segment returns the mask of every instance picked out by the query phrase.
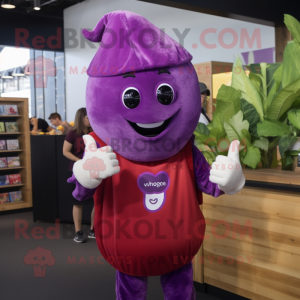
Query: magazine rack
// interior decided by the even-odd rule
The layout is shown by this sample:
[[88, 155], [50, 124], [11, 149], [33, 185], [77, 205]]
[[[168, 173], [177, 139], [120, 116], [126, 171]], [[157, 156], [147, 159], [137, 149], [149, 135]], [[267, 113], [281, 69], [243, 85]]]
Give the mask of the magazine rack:
[[3, 193], [15, 191], [21, 191], [22, 195], [22, 202], [12, 202], [0, 204], [0, 211], [3, 211], [17, 209], [32, 207], [32, 189], [31, 166], [30, 134], [29, 127], [28, 102], [27, 98], [0, 98], [0, 105], [16, 105], [18, 109], [18, 115], [0, 115], [0, 122], [17, 122], [19, 132], [12, 133], [0, 132], [0, 140], [14, 139], [18, 139], [19, 143], [19, 150], [0, 150], [0, 157], [19, 156], [20, 160], [20, 167], [0, 168], [0, 175], [21, 174], [21, 184], [13, 185], [6, 185], [0, 186], [0, 193]]

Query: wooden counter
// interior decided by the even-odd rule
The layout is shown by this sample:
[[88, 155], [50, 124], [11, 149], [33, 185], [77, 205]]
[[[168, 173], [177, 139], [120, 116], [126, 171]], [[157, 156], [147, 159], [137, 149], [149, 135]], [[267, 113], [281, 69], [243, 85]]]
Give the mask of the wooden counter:
[[[300, 192], [290, 191], [282, 191], [278, 189], [279, 184], [300, 186], [300, 174], [278, 169], [261, 169], [259, 170], [245, 170], [244, 174], [248, 181], [278, 184], [274, 189], [251, 187], [246, 186], [243, 190], [235, 195], [225, 195], [215, 198], [204, 194], [202, 210], [207, 223], [205, 239], [194, 264], [194, 280], [200, 282], [209, 284], [250, 299], [269, 300], [293, 300], [300, 299]], [[203, 261], [201, 264], [201, 256], [203, 256]]]
[[291, 171], [285, 171], [281, 170], [281, 166], [276, 167], [278, 168], [266, 169], [259, 169], [255, 170], [247, 169], [243, 170], [246, 180], [262, 182], [267, 183], [274, 183], [292, 185], [300, 185], [300, 173], [298, 173]]

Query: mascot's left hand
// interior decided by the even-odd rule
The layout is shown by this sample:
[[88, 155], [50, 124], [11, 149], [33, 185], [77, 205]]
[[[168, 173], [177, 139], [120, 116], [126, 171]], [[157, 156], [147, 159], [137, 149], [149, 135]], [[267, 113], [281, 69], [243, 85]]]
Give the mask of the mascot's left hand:
[[240, 191], [244, 187], [245, 183], [245, 178], [243, 174], [239, 159], [239, 147], [240, 141], [233, 141], [230, 146], [227, 157], [222, 155], [217, 156], [216, 161], [212, 164], [212, 168], [210, 171], [210, 175], [209, 180], [214, 183], [218, 184], [219, 189], [223, 191], [224, 193], [232, 195]]

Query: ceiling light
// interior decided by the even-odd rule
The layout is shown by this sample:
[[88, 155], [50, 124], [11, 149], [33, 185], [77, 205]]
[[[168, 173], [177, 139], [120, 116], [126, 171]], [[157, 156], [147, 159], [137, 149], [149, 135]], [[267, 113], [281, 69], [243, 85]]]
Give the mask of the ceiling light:
[[34, 0], [34, 4], [33, 9], [36, 10], [40, 10], [41, 9], [40, 6], [40, 0]]
[[11, 73], [13, 73], [9, 70], [8, 70], [4, 71], [4, 72], [2, 76], [3, 79], [12, 79], [13, 77]]
[[18, 67], [14, 69], [12, 73], [12, 76], [25, 76], [23, 69], [24, 68]]
[[14, 9], [15, 7], [14, 3], [13, 2], [15, 1], [11, 0], [2, 0], [1, 7], [7, 9]]

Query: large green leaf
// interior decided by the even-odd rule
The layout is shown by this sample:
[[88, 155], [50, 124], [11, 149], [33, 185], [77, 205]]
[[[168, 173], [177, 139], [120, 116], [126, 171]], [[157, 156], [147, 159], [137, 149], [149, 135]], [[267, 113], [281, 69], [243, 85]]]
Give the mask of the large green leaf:
[[278, 144], [279, 148], [279, 153], [280, 151], [281, 156], [283, 156], [285, 151], [286, 151], [293, 145], [294, 145], [297, 140], [297, 137], [293, 135], [285, 135], [281, 137]]
[[262, 150], [267, 151], [268, 151], [269, 145], [269, 141], [268, 139], [264, 137], [260, 137], [260, 138], [254, 141], [253, 145]]
[[291, 109], [297, 108], [296, 109], [300, 108], [300, 97], [297, 97], [294, 101], [291, 107]]
[[289, 154], [294, 156], [298, 156], [298, 155], [300, 152], [299, 150], [289, 150]]
[[259, 93], [252, 82], [245, 73], [242, 66], [240, 58], [237, 58], [237, 59], [233, 67], [232, 78], [232, 87], [242, 92], [242, 98], [243, 98], [254, 106], [257, 111], [262, 121], [264, 118], [263, 107], [260, 95]]
[[249, 129], [250, 133], [256, 136], [257, 136], [257, 123], [261, 122], [260, 121], [260, 117], [256, 110], [254, 106], [245, 100], [243, 99], [241, 99], [241, 109], [244, 115], [246, 120], [249, 122]]
[[224, 129], [222, 128], [217, 128], [219, 127], [211, 129], [209, 136], [209, 137], [213, 138], [214, 137], [218, 140], [225, 137], [226, 135], [226, 133]]
[[211, 151], [211, 148], [200, 141], [196, 138], [195, 139], [194, 144], [201, 152], [210, 151]]
[[285, 47], [284, 54], [283, 62], [282, 83], [282, 87], [284, 88], [300, 78], [300, 43], [295, 40], [294, 40]]
[[241, 134], [242, 139], [245, 139], [246, 141], [246, 145], [250, 145], [251, 143], [251, 135], [247, 129], [242, 129]]
[[266, 63], [260, 63], [262, 76], [262, 96], [263, 94], [262, 100], [264, 115], [268, 114], [267, 113], [267, 72], [268, 64]]
[[220, 115], [221, 116], [223, 121], [227, 121], [230, 118], [240, 110], [240, 104], [241, 92], [237, 90], [230, 86], [222, 85], [218, 92], [216, 100], [216, 107], [215, 111], [213, 115], [213, 120], [216, 115]]
[[260, 95], [262, 92], [262, 80], [261, 76], [259, 76], [256, 74], [251, 72], [249, 75], [249, 78], [259, 93]]
[[292, 16], [287, 14], [285, 14], [284, 17], [284, 22], [288, 29], [290, 31], [296, 41], [297, 40], [300, 44], [300, 25], [299, 21]]
[[[267, 104], [267, 108], [268, 110], [270, 106], [274, 97], [279, 90], [281, 85], [282, 79], [282, 70], [283, 66], [284, 65], [276, 63], [278, 64], [271, 64], [267, 70], [271, 69], [271, 70], [275, 72], [272, 73], [271, 71], [272, 76], [271, 81], [269, 84], [268, 89]], [[273, 65], [275, 65], [275, 69], [273, 66]]]
[[300, 130], [300, 109], [298, 110], [289, 112], [288, 114], [288, 118], [291, 123], [292, 124], [298, 129]]
[[208, 136], [210, 134], [210, 130], [206, 127], [208, 126], [204, 124], [199, 122], [195, 130], [196, 132], [204, 134]]
[[244, 129], [249, 130], [249, 122], [246, 120], [243, 121], [243, 114], [241, 110], [231, 118], [227, 121], [229, 122], [224, 122], [224, 127], [227, 134], [229, 140], [232, 141], [236, 139], [240, 141], [242, 140], [242, 130]]
[[223, 129], [223, 124], [224, 122], [221, 114], [214, 114], [213, 117], [212, 122], [208, 124], [208, 129], [210, 130], [214, 128], [218, 128]]
[[204, 143], [209, 139], [209, 136], [205, 134], [195, 131], [194, 134], [196, 139], [201, 142]]
[[282, 84], [283, 88], [284, 88], [300, 78], [300, 23], [293, 17], [289, 15], [284, 15], [284, 21], [287, 27], [295, 39], [289, 43], [285, 48], [284, 52], [283, 67], [283, 71]]
[[257, 130], [258, 136], [271, 137], [282, 136], [288, 134], [290, 134], [290, 131], [289, 126], [279, 121], [273, 121], [265, 120], [262, 122], [257, 124]]
[[293, 159], [289, 153], [289, 151], [287, 151], [285, 155], [283, 157], [283, 162], [282, 160], [283, 164], [284, 169], [285, 168], [292, 164], [293, 163]]
[[268, 111], [267, 118], [271, 120], [278, 120], [292, 105], [296, 98], [300, 96], [300, 77], [299, 79], [282, 89], [274, 98]]
[[203, 154], [205, 158], [209, 164], [209, 165], [213, 165], [212, 164], [215, 160], [216, 157], [215, 156], [213, 152], [206, 151], [208, 152], [204, 152]]
[[250, 167], [254, 169], [256, 168], [261, 159], [261, 157], [260, 150], [256, 147], [252, 146], [248, 146], [250, 147], [247, 147], [247, 151], [245, 156], [242, 160], [243, 163]]

